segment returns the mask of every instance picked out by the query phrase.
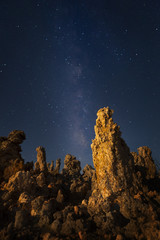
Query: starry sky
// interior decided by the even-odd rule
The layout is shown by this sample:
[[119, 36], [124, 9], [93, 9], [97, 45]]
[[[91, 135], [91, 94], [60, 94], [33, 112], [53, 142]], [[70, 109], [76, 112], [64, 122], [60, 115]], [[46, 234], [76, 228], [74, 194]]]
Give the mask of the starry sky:
[[0, 0], [0, 7], [0, 120], [0, 136], [7, 136], [9, 132], [15, 129], [23, 130], [26, 134], [26, 139], [22, 145], [22, 157], [27, 161], [36, 161], [36, 155], [35, 148], [40, 145], [46, 148], [47, 161], [55, 160], [60, 157], [63, 161], [67, 153], [74, 154], [81, 163], [82, 168], [87, 164], [93, 165], [90, 144], [95, 135], [94, 128], [98, 109], [107, 106], [114, 110], [113, 120], [121, 127], [122, 135], [132, 152], [140, 146], [146, 145], [151, 147], [154, 159], [159, 165], [160, 157], [160, 133], [159, 129], [160, 107], [160, 0], [153, 0], [91, 0], [25, 0], [21, 1], [15, 0]]

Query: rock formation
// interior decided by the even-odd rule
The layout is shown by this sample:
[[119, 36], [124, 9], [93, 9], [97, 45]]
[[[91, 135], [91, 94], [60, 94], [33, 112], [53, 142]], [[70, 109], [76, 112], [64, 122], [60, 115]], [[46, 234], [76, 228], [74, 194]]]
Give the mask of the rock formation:
[[68, 174], [66, 175], [71, 175], [72, 177], [78, 175], [80, 175], [81, 168], [80, 165], [80, 161], [77, 160], [76, 157], [69, 154], [67, 154], [65, 158], [64, 163], [63, 173]]
[[147, 146], [138, 148], [138, 154], [130, 151], [123, 139], [119, 128], [112, 118], [113, 111], [108, 108], [103, 108], [98, 111], [95, 129], [96, 136], [91, 145], [93, 153], [93, 161], [95, 169], [87, 164], [81, 174], [81, 169], [80, 162], [73, 155], [67, 154], [64, 161], [64, 167], [60, 173], [61, 160], [57, 158], [55, 169], [54, 162], [47, 164], [46, 159], [45, 150], [42, 146], [37, 148], [37, 160], [33, 169], [33, 163], [28, 162], [24, 164], [20, 154], [21, 149], [19, 145], [24, 140], [25, 136], [22, 131], [14, 131], [7, 137], [0, 138], [0, 164], [1, 168], [0, 191], [0, 240], [19, 240], [23, 239], [44, 240], [60, 240], [65, 239], [72, 240], [76, 239], [85, 240], [94, 240], [98, 239], [111, 240], [145, 240], [160, 239], [160, 177], [157, 172], [154, 162], [151, 155], [151, 151]]
[[7, 179], [18, 171], [23, 169], [24, 167], [24, 161], [21, 156], [20, 154], [21, 150], [21, 146], [20, 145], [25, 139], [25, 135], [23, 131], [18, 130], [14, 130], [7, 136], [9, 137], [0, 137], [0, 179]]
[[45, 149], [42, 147], [40, 146], [36, 148], [37, 154], [37, 162], [35, 164], [35, 169], [41, 171], [47, 171], [46, 156]]
[[98, 111], [97, 115], [98, 117], [96, 121], [95, 132], [96, 135], [93, 141], [91, 146], [93, 154], [93, 161], [96, 171], [98, 187], [101, 193], [104, 198], [108, 197], [113, 194], [117, 194], [123, 190], [128, 189], [133, 186], [133, 179], [134, 169], [133, 158], [131, 154], [129, 149], [124, 141], [121, 137], [121, 133], [119, 127], [115, 122], [114, 124], [112, 117], [113, 111], [108, 108], [103, 108]]
[[51, 173], [54, 169], [54, 161], [52, 159], [50, 166], [49, 164], [49, 169], [48, 169]]
[[156, 167], [153, 160], [151, 156], [151, 151], [149, 147], [145, 146], [141, 147], [139, 147], [138, 150], [138, 154], [134, 152], [130, 154], [132, 154], [133, 155], [134, 159], [134, 163], [137, 168], [142, 172], [143, 169], [143, 174], [145, 174], [144, 178], [145, 177], [147, 179], [154, 179], [156, 175]]
[[59, 157], [56, 161], [56, 165], [54, 171], [54, 173], [59, 174], [61, 163], [61, 159]]

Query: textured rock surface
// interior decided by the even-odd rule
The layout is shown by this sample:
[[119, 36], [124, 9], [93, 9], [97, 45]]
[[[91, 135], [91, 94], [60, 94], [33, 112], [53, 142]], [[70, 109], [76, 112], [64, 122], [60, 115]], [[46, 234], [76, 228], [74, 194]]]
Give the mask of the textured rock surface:
[[8, 182], [7, 184], [6, 182], [5, 188], [10, 191], [29, 192], [29, 193], [33, 191], [33, 190], [36, 186], [36, 182], [34, 178], [31, 175], [29, 171], [25, 172], [26, 171], [20, 171], [18, 172], [14, 175], [11, 176]]
[[63, 172], [67, 174], [68, 175], [74, 176], [79, 175], [80, 175], [81, 168], [80, 165], [80, 161], [77, 160], [75, 156], [68, 154], [65, 156], [64, 165]]
[[3, 179], [7, 179], [18, 171], [22, 170], [24, 167], [24, 161], [21, 156], [20, 154], [21, 150], [20, 144], [25, 140], [25, 135], [23, 131], [18, 130], [14, 130], [7, 136], [9, 137], [0, 137], [0, 178]]
[[138, 150], [138, 154], [134, 152], [132, 154], [134, 158], [134, 162], [136, 167], [139, 168], [139, 169], [146, 179], [154, 179], [156, 175], [156, 167], [152, 158], [151, 153], [151, 149], [149, 147], [145, 146], [141, 147], [139, 147]]
[[108, 197], [111, 195], [122, 191], [122, 189], [129, 189], [133, 184], [133, 175], [134, 171], [133, 158], [127, 146], [124, 141], [121, 137], [121, 133], [116, 123], [114, 123], [112, 117], [113, 111], [108, 108], [103, 108], [98, 111], [97, 115], [98, 117], [96, 121], [95, 132], [96, 135], [93, 141], [91, 146], [93, 154], [93, 161], [96, 171], [98, 187], [103, 197]]
[[40, 146], [36, 148], [37, 154], [37, 162], [35, 164], [35, 169], [38, 170], [42, 171], [46, 171], [48, 170], [47, 167], [46, 160], [46, 156], [45, 149], [41, 146]]
[[61, 163], [61, 159], [59, 157], [56, 161], [56, 165], [54, 171], [55, 174], [59, 174]]
[[[80, 163], [73, 155], [67, 154], [64, 161], [64, 167], [60, 173], [61, 160], [57, 158], [55, 169], [54, 162], [46, 164], [45, 150], [42, 146], [37, 148], [37, 161], [33, 171], [33, 163], [22, 164], [24, 168], [17, 171], [11, 171], [7, 178], [2, 177], [0, 180], [0, 240], [26, 239], [41, 240], [73, 240], [77, 239], [84, 240], [126, 240], [145, 240], [160, 239], [160, 178], [158, 174], [153, 160], [151, 156], [151, 150], [147, 147], [140, 147], [137, 152], [130, 153], [129, 149], [123, 140], [118, 126], [112, 120], [112, 112], [109, 108], [99, 109], [95, 128], [96, 136], [92, 143], [93, 157], [94, 165], [96, 169], [86, 164], [81, 174], [81, 168]], [[13, 131], [8, 138], [1, 138], [0, 157], [0, 162], [3, 174], [6, 168], [11, 168], [22, 161], [20, 154], [20, 149], [19, 145], [25, 137], [22, 131]]]

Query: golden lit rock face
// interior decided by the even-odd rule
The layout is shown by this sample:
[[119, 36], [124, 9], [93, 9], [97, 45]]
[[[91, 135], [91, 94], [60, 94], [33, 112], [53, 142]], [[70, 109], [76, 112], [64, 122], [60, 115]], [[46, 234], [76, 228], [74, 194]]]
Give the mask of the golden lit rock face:
[[[129, 149], [121, 137], [121, 133], [116, 123], [114, 123], [112, 117], [113, 111], [108, 108], [99, 109], [95, 129], [96, 136], [92, 144], [93, 156], [93, 160], [96, 170], [87, 164], [81, 173], [80, 163], [73, 155], [67, 154], [64, 161], [64, 167], [60, 173], [61, 160], [57, 158], [55, 169], [53, 162], [50, 164], [46, 162], [46, 156], [44, 147], [37, 147], [37, 161], [33, 171], [33, 162], [24, 164], [20, 154], [20, 143], [23, 139], [25, 135], [20, 131], [12, 131], [8, 138], [4, 137], [0, 138], [0, 173], [4, 174], [0, 176], [0, 240], [13, 239], [77, 239], [77, 235], [81, 239], [134, 239], [138, 240], [142, 239], [160, 239], [160, 193], [159, 189], [160, 183], [160, 175], [157, 171], [151, 155], [151, 150], [145, 146], [138, 148], [138, 155], [136, 152], [130, 153]], [[24, 170], [17, 171], [22, 166]]]
[[130, 187], [133, 182], [132, 175], [134, 171], [133, 162], [133, 158], [130, 153], [129, 149], [124, 141], [121, 137], [121, 133], [116, 123], [114, 123], [112, 118], [113, 110], [110, 110], [108, 106], [107, 108], [100, 109], [97, 113], [98, 119], [97, 117], [95, 128], [95, 138], [92, 142], [91, 146], [92, 150], [93, 160], [94, 166], [96, 170], [97, 179], [98, 187], [103, 197], [108, 197], [113, 194], [122, 191], [122, 190]]

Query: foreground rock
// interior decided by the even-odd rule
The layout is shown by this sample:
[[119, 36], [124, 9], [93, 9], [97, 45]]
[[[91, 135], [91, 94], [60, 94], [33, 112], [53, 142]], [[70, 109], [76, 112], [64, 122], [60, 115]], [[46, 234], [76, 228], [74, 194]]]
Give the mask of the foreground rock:
[[130, 188], [134, 186], [134, 169], [133, 158], [130, 153], [129, 149], [124, 141], [121, 137], [121, 133], [116, 123], [114, 123], [112, 117], [113, 111], [108, 108], [103, 108], [98, 111], [97, 115], [98, 117], [96, 121], [95, 132], [96, 135], [93, 141], [91, 146], [93, 154], [93, 162], [96, 170], [98, 189], [100, 190], [103, 197], [104, 198], [108, 197], [114, 194], [117, 194], [125, 190], [129, 191]]
[[11, 176], [17, 172], [18, 171], [23, 169], [24, 167], [24, 161], [21, 156], [20, 154], [21, 150], [20, 144], [25, 140], [25, 135], [23, 131], [18, 130], [14, 130], [7, 136], [9, 137], [0, 137], [0, 179], [1, 181], [5, 179], [8, 180], [10, 176]]
[[[121, 137], [121, 133], [119, 127], [113, 121], [112, 117], [113, 111], [108, 108], [103, 108], [98, 111], [95, 129], [96, 136], [91, 145], [93, 153], [93, 161], [95, 169], [87, 164], [81, 173], [80, 163], [75, 156], [67, 154], [64, 161], [64, 167], [60, 173], [61, 160], [57, 159], [55, 163], [47, 164], [45, 150], [42, 146], [37, 148], [37, 160], [33, 170], [33, 163], [24, 164], [20, 154], [20, 145], [25, 136], [22, 131], [13, 131], [8, 138], [0, 138], [1, 142], [0, 149], [0, 163], [2, 175], [0, 185], [0, 239], [4, 240], [21, 239], [45, 240], [76, 239], [84, 240], [101, 239], [121, 240], [128, 239], [146, 240], [160, 239], [160, 180], [149, 148], [145, 146], [138, 149], [138, 154], [134, 152], [130, 153], [129, 148]], [[4, 172], [16, 165], [16, 158], [22, 163], [21, 167], [17, 167], [15, 171], [10, 171], [6, 178]]]

